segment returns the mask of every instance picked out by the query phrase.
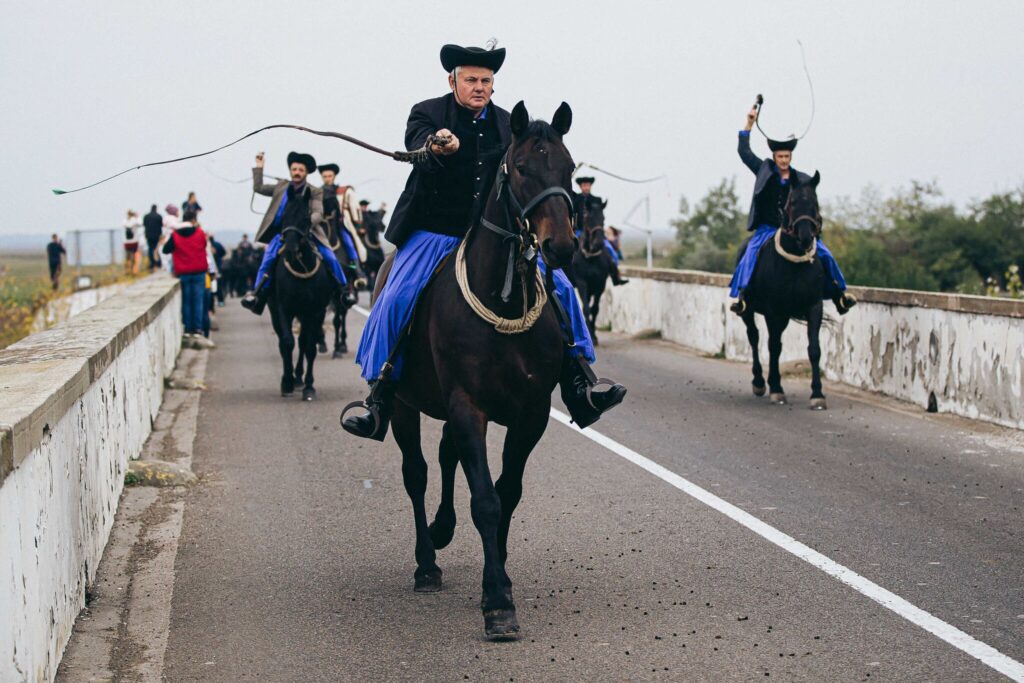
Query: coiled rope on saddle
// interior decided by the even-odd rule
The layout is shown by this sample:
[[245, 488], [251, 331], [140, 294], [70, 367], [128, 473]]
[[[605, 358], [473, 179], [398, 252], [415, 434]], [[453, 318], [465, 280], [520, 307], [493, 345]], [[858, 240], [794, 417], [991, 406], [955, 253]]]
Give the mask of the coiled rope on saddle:
[[319, 270], [322, 264], [323, 260], [319, 253], [316, 253], [315, 263], [312, 269], [306, 272], [300, 272], [294, 269], [289, 262], [286, 255], [283, 255], [283, 262], [288, 272], [297, 278], [302, 279], [308, 279], [313, 277]]
[[779, 229], [775, 231], [774, 241], [774, 245], [778, 254], [788, 261], [794, 263], [813, 263], [817, 249], [817, 239], [814, 240], [810, 249], [802, 255], [795, 255], [788, 252], [783, 248], [781, 241], [783, 230]]
[[520, 318], [512, 319], [505, 318], [493, 312], [472, 292], [468, 279], [468, 272], [465, 254], [468, 238], [461, 241], [456, 257], [455, 272], [460, 291], [464, 299], [476, 315], [493, 326], [497, 332], [508, 335], [519, 334], [529, 331], [539, 319], [548, 300], [548, 296], [539, 267], [535, 269], [536, 277], [536, 298], [534, 306], [527, 308], [528, 302], [525, 282], [523, 289], [523, 302], [524, 312]]

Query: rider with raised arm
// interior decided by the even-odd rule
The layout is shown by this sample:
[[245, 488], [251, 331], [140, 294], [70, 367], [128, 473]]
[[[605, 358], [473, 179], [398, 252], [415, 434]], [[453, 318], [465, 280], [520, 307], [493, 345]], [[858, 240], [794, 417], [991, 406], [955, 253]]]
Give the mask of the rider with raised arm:
[[[744, 291], [753, 275], [759, 251], [781, 226], [784, 209], [793, 183], [810, 182], [810, 177], [791, 167], [792, 153], [798, 143], [796, 139], [781, 141], [768, 139], [767, 143], [772, 155], [772, 159], [762, 159], [752, 152], [750, 145], [750, 134], [759, 114], [759, 109], [756, 105], [747, 115], [745, 127], [739, 132], [738, 151], [741, 160], [756, 176], [753, 196], [746, 229], [753, 232], [738, 263], [731, 282], [731, 296], [738, 299], [729, 308], [739, 316], [746, 310]], [[847, 293], [845, 280], [833, 256], [819, 238], [817, 242], [817, 252], [826, 274], [823, 298], [832, 300], [841, 316], [858, 303], [853, 296]]]
[[348, 261], [347, 266], [351, 274], [355, 274], [360, 263], [365, 261], [365, 248], [361, 256], [356, 245], [353, 218], [355, 210], [352, 204], [354, 200], [354, 189], [350, 186], [340, 187], [335, 183], [340, 168], [336, 162], [318, 166], [318, 170], [324, 183], [322, 187], [325, 220], [329, 226], [333, 227], [344, 248]]
[[257, 242], [266, 243], [267, 247], [254, 284], [254, 290], [246, 294], [241, 301], [242, 306], [259, 315], [264, 311], [269, 293], [269, 282], [275, 261], [283, 243], [281, 232], [286, 227], [308, 225], [316, 243], [317, 248], [339, 285], [345, 285], [347, 280], [323, 230], [323, 191], [307, 183], [307, 176], [318, 168], [314, 159], [310, 154], [290, 152], [287, 158], [291, 180], [281, 180], [273, 185], [263, 183], [264, 158], [262, 153], [258, 154], [253, 172], [253, 191], [272, 198], [255, 238]]
[[[402, 370], [402, 357], [396, 351], [401, 335], [411, 318], [418, 297], [439, 265], [452, 253], [481, 214], [502, 157], [511, 142], [510, 114], [491, 102], [495, 75], [505, 59], [505, 50], [445, 45], [441, 50], [441, 64], [448, 74], [449, 94], [413, 105], [409, 116], [405, 142], [410, 151], [429, 144], [425, 158], [416, 162], [387, 228], [386, 238], [398, 246], [392, 268], [364, 329], [356, 359], [372, 389], [364, 404], [378, 412], [380, 421], [370, 412], [344, 419], [343, 428], [357, 436], [383, 440], [388, 430], [395, 384]], [[593, 347], [579, 303], [564, 273], [553, 272], [556, 294], [569, 314], [574, 347], [573, 358], [567, 351], [561, 380], [562, 396], [574, 419], [583, 427], [597, 420], [600, 414], [621, 402], [626, 389], [616, 384], [607, 391], [588, 395], [594, 380], [588, 364], [594, 361]]]
[[[595, 178], [591, 176], [581, 176], [574, 179], [581, 191], [572, 193], [576, 224], [576, 234], [578, 238], [582, 237], [583, 230], [588, 227], [584, 217], [591, 211], [599, 208], [603, 209], [607, 205], [606, 201], [591, 192]], [[629, 280], [621, 277], [618, 267], [619, 261], [619, 255], [614, 246], [609, 242], [605, 240], [605, 256], [613, 286], [618, 286], [628, 283]]]

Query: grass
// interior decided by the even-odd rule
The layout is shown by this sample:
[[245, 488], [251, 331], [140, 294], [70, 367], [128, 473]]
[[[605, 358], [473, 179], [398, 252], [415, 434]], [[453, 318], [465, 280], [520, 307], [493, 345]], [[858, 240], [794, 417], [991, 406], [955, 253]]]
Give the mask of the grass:
[[51, 290], [46, 254], [0, 253], [0, 350], [27, 335], [30, 331], [36, 312], [49, 301], [72, 293], [72, 285], [77, 273], [91, 276], [96, 287], [124, 280], [123, 266], [84, 266], [79, 270], [65, 265], [58, 290]]

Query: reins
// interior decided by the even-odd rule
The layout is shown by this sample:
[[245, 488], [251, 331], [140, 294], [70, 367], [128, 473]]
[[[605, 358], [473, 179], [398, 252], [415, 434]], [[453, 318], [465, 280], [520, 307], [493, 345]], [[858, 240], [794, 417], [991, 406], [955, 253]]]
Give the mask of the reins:
[[[323, 258], [316, 247], [312, 249], [314, 256], [314, 263], [311, 269], [304, 272], [298, 271], [291, 265], [287, 258], [288, 254], [284, 253], [282, 256], [282, 260], [286, 268], [290, 274], [299, 279], [309, 279], [316, 275], [322, 264]], [[297, 227], [289, 226], [282, 231], [282, 237], [290, 232], [298, 233], [302, 239], [309, 239], [307, 234]], [[299, 254], [298, 259], [301, 266], [306, 267]]]
[[[787, 197], [786, 204], [780, 211], [785, 221], [785, 227], [781, 227], [775, 232], [774, 243], [777, 253], [789, 262], [796, 263], [813, 263], [817, 249], [817, 240], [820, 235], [822, 225], [820, 216], [808, 214], [802, 214], [790, 220], [790, 211], [793, 194], [792, 189]], [[786, 251], [783, 247], [781, 241], [783, 232], [795, 238], [796, 234], [795, 226], [804, 221], [811, 222], [814, 227], [812, 245], [804, 254], [796, 255]]]
[[[499, 236], [504, 248], [507, 244], [508, 253], [505, 276], [501, 293], [501, 300], [506, 303], [510, 300], [513, 281], [517, 266], [521, 276], [524, 315], [515, 319], [504, 318], [490, 309], [473, 293], [469, 284], [465, 254], [469, 236], [462, 240], [456, 258], [456, 278], [464, 299], [474, 312], [502, 334], [519, 334], [530, 330], [539, 318], [549, 297], [545, 282], [536, 263], [539, 253], [536, 237], [530, 232], [529, 214], [542, 203], [553, 197], [560, 197], [566, 201], [572, 216], [572, 198], [562, 186], [548, 187], [529, 200], [524, 207], [517, 199], [509, 184], [507, 151], [501, 162], [496, 180], [496, 198], [501, 201], [508, 221], [518, 227], [518, 232], [508, 230], [481, 216], [479, 225]], [[536, 293], [534, 306], [528, 307], [528, 285], [526, 274], [532, 263], [536, 277]]]

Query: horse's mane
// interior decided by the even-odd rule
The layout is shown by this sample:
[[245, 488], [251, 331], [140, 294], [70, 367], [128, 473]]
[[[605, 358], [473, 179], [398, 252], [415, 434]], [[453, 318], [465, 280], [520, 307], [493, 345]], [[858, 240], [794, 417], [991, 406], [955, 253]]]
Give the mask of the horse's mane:
[[561, 135], [548, 122], [541, 120], [532, 120], [526, 130], [522, 138], [538, 138], [545, 141], [552, 142], [561, 142]]

